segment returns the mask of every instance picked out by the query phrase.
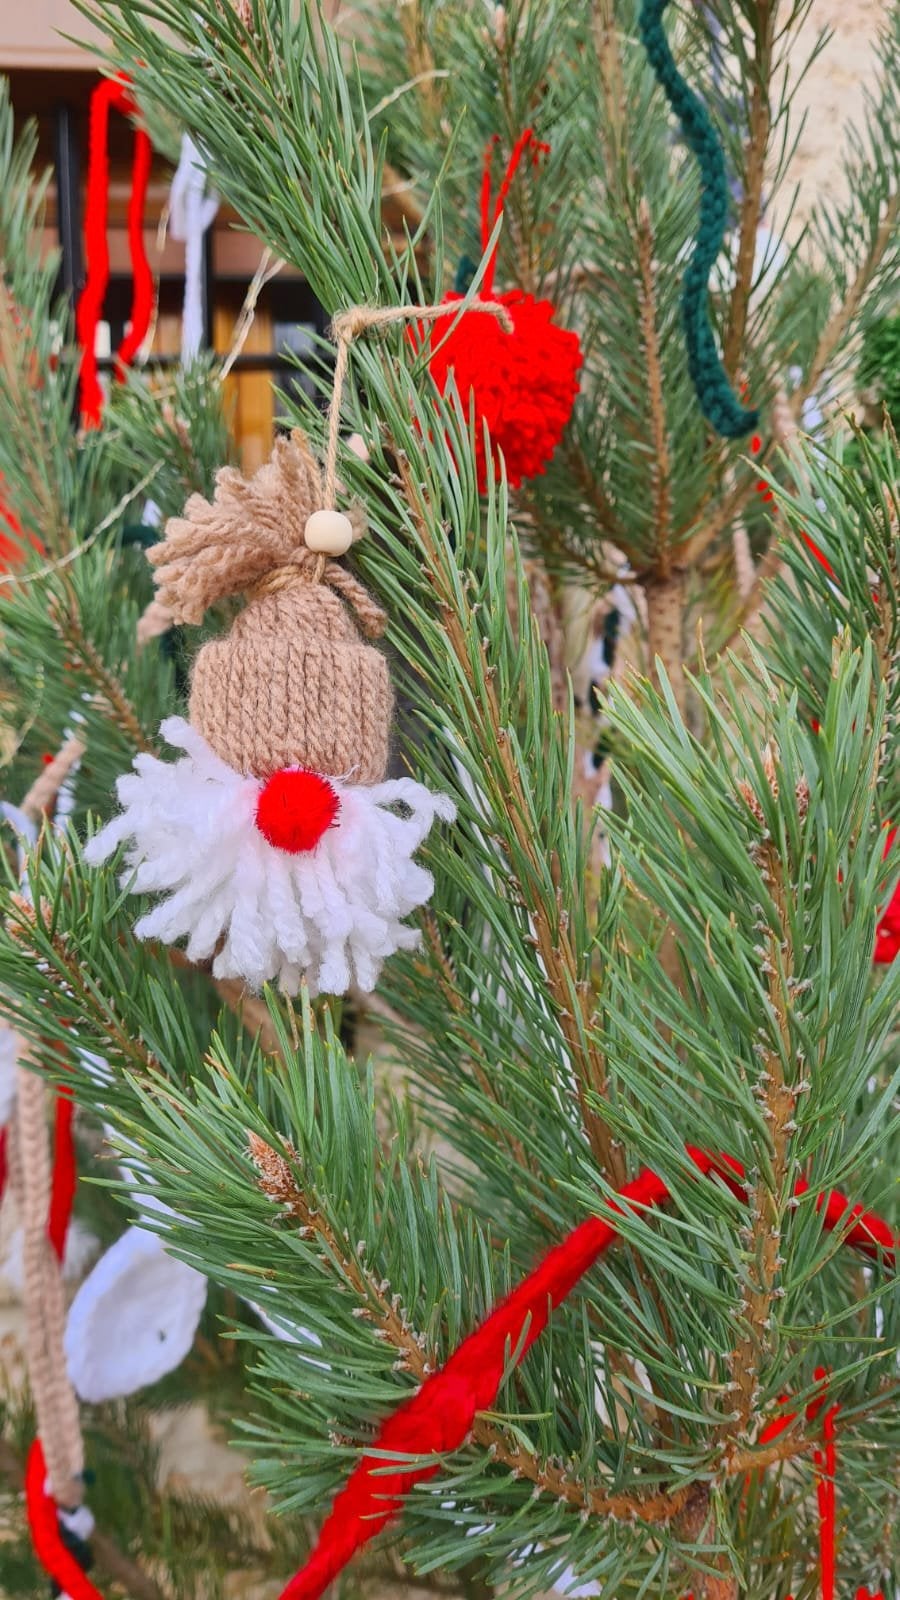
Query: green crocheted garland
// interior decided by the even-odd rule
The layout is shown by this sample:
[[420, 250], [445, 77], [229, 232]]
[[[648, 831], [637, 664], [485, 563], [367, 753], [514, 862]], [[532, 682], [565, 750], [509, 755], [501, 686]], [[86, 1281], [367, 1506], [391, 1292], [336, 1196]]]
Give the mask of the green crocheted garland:
[[724, 437], [739, 437], [755, 427], [759, 413], [742, 407], [732, 390], [718, 351], [709, 316], [709, 275], [722, 247], [728, 212], [728, 187], [723, 149], [706, 107], [678, 73], [661, 20], [669, 0], [642, 0], [639, 23], [641, 37], [651, 67], [682, 127], [683, 134], [699, 165], [702, 185], [699, 224], [693, 251], [683, 280], [682, 311], [690, 375], [705, 419]]

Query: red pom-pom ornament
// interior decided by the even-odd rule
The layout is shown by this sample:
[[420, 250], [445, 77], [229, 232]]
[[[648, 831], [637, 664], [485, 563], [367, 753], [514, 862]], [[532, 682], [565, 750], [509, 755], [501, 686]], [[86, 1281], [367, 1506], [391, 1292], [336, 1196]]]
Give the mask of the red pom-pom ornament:
[[290, 854], [298, 854], [314, 850], [327, 829], [335, 824], [340, 810], [340, 800], [332, 785], [321, 775], [303, 769], [282, 769], [273, 774], [260, 791], [256, 812], [256, 826], [271, 845]]
[[[465, 312], [453, 329], [454, 306], [462, 297], [456, 293], [445, 296], [448, 314], [431, 325], [429, 371], [443, 393], [451, 376], [464, 406], [473, 408], [478, 489], [487, 487], [487, 465], [484, 431], [487, 426], [494, 465], [502, 454], [508, 484], [516, 489], [524, 480], [543, 474], [560, 441], [571, 416], [578, 390], [582, 355], [578, 334], [557, 324], [553, 304], [517, 289], [493, 295], [496, 246], [483, 279], [479, 299], [496, 301], [505, 307], [514, 327], [507, 333], [499, 321], [480, 312]], [[495, 141], [488, 147], [482, 191], [481, 240], [485, 250], [525, 150], [533, 141], [532, 129], [526, 129], [515, 146], [491, 216], [491, 157]], [[535, 144], [535, 156], [547, 146]]]

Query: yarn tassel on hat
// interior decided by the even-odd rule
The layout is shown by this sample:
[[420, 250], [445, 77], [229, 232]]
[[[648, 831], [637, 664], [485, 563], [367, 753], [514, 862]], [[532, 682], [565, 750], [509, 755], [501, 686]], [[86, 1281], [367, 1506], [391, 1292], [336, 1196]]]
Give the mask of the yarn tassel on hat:
[[203, 646], [193, 667], [189, 722], [171, 717], [160, 732], [183, 755], [172, 764], [143, 753], [117, 785], [123, 809], [88, 846], [85, 859], [97, 865], [124, 841], [134, 889], [164, 896], [135, 926], [139, 937], [186, 941], [191, 960], [212, 959], [215, 976], [242, 978], [255, 988], [272, 979], [292, 994], [305, 978], [312, 993], [374, 988], [383, 961], [396, 950], [414, 948], [418, 934], [402, 920], [430, 897], [434, 880], [413, 858], [436, 817], [452, 820], [453, 802], [408, 778], [385, 782], [393, 699], [386, 659], [370, 642], [382, 634], [387, 619], [357, 579], [334, 560], [363, 529], [361, 515], [328, 509], [317, 463], [299, 432], [277, 442], [272, 458], [249, 482], [232, 468], [220, 470], [212, 503], [195, 494], [148, 555], [155, 568], [159, 600], [177, 623], [199, 623], [210, 605], [242, 591], [248, 600], [227, 635]]

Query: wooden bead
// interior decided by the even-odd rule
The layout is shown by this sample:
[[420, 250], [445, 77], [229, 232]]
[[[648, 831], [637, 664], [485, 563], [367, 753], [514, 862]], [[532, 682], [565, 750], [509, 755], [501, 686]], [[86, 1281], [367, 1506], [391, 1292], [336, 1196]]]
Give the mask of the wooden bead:
[[322, 509], [313, 513], [306, 522], [304, 533], [305, 544], [311, 551], [336, 557], [344, 554], [351, 546], [353, 535], [352, 524], [347, 516], [335, 510]]

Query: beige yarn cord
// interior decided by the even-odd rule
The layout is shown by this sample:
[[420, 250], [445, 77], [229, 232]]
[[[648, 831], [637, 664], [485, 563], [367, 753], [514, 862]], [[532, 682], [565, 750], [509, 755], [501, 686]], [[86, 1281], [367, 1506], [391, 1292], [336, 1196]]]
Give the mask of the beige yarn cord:
[[[26, 1327], [26, 1363], [51, 1492], [60, 1507], [70, 1508], [82, 1502], [84, 1456], [77, 1399], [68, 1378], [64, 1350], [66, 1314], [61, 1267], [47, 1235], [51, 1192], [51, 1172], [46, 1112], [46, 1089], [43, 1079], [26, 1065], [27, 1047], [19, 1040], [15, 1107], [9, 1133], [9, 1170], [23, 1236], [23, 1299]], [[37, 822], [49, 808], [60, 788], [84, 751], [82, 741], [71, 737], [38, 777], [22, 801], [22, 812]]]
[[63, 1344], [66, 1318], [61, 1268], [50, 1243], [47, 1230], [51, 1188], [51, 1178], [46, 1119], [46, 1090], [42, 1078], [22, 1064], [18, 1065], [16, 1112], [12, 1127], [10, 1171], [23, 1231], [23, 1296], [26, 1324], [28, 1373], [52, 1496], [61, 1507], [70, 1508], [82, 1502], [84, 1456], [77, 1400], [67, 1375]]
[[337, 460], [339, 444], [341, 407], [349, 363], [350, 346], [364, 333], [381, 330], [406, 322], [430, 323], [461, 311], [491, 315], [498, 320], [506, 333], [513, 332], [513, 323], [508, 309], [501, 302], [475, 299], [465, 308], [462, 302], [442, 303], [425, 306], [409, 305], [381, 308], [358, 306], [336, 315], [331, 326], [337, 349], [332, 392], [328, 415], [328, 429], [323, 482], [323, 508], [334, 509], [337, 487]]

